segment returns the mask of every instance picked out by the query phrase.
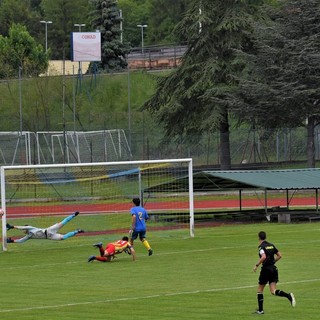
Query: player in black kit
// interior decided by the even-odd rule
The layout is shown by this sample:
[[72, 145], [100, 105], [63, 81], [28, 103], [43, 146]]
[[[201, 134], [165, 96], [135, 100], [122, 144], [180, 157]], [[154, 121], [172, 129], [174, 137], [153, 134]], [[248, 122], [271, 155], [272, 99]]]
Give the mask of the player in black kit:
[[258, 249], [259, 253], [259, 261], [254, 265], [253, 271], [256, 272], [258, 267], [262, 265], [259, 278], [259, 282], [257, 294], [258, 306], [258, 310], [255, 311], [255, 313], [260, 314], [264, 314], [263, 305], [263, 299], [264, 301], [263, 292], [265, 287], [268, 282], [269, 284], [269, 288], [272, 295], [274, 295], [287, 298], [290, 302], [293, 308], [296, 304], [296, 302], [293, 293], [287, 293], [275, 288], [278, 281], [278, 270], [275, 264], [282, 257], [281, 253], [273, 244], [266, 241], [266, 232], [262, 231], [258, 233], [259, 243]]

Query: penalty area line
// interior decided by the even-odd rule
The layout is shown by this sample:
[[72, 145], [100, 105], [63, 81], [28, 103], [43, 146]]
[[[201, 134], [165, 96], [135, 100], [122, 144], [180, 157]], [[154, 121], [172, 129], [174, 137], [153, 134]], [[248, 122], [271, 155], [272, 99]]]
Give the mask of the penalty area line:
[[[90, 301], [74, 303], [69, 303], [56, 305], [38, 306], [21, 308], [7, 309], [0, 310], [0, 313], [21, 312], [37, 310], [60, 308], [71, 307], [83, 305], [90, 305], [115, 302], [130, 301], [145, 299], [150, 299], [168, 297], [194, 294], [215, 292], [230, 291], [247, 289], [254, 288], [258, 285], [254, 285], [240, 286], [236, 287], [216, 288], [208, 289], [204, 290], [184, 291], [179, 292], [167, 293], [153, 295], [136, 297], [127, 297], [111, 299], [107, 299], [98, 301]], [[281, 283], [283, 284], [294, 284], [315, 282], [319, 282], [320, 278], [316, 279], [309, 279], [296, 281], [286, 282]]]

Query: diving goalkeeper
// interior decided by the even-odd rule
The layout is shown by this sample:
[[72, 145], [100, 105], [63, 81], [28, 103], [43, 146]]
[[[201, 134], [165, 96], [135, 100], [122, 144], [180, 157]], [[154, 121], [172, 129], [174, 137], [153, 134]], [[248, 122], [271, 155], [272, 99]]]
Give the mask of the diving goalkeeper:
[[21, 226], [14, 226], [6, 223], [7, 230], [13, 229], [17, 229], [21, 230], [25, 233], [24, 237], [17, 239], [7, 238], [7, 243], [22, 243], [30, 239], [38, 239], [61, 240], [65, 240], [78, 234], [85, 232], [81, 229], [79, 229], [63, 234], [58, 233], [59, 229], [60, 229], [80, 213], [77, 211], [67, 217], [60, 222], [53, 225], [47, 228], [43, 229], [35, 227], [29, 225]]

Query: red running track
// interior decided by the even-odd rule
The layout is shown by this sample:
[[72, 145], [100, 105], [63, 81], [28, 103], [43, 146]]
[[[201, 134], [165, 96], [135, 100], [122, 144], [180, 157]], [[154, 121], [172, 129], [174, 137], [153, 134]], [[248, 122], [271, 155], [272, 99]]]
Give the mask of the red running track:
[[[20, 206], [7, 208], [7, 215], [35, 215], [50, 214], [64, 215], [75, 211], [79, 211], [83, 213], [100, 213], [128, 212], [132, 206], [130, 201], [129, 203], [113, 204], [81, 204], [77, 206], [76, 204], [55, 205], [41, 206]], [[196, 200], [194, 204], [195, 210], [208, 209], [224, 209], [229, 208], [240, 209], [240, 204], [238, 199], [233, 199], [231, 200], [206, 200], [198, 201]], [[292, 198], [289, 205], [291, 207], [316, 207], [316, 197], [310, 197], [308, 198]], [[149, 211], [158, 210], [164, 210], [176, 207], [177, 203], [165, 202], [149, 202], [151, 201], [145, 203], [145, 208]], [[254, 199], [242, 199], [242, 208], [264, 208], [264, 200]], [[278, 206], [283, 207], [287, 207], [286, 199], [268, 199], [267, 204], [268, 207], [274, 207]], [[179, 209], [188, 209], [188, 203], [186, 202], [181, 202]]]

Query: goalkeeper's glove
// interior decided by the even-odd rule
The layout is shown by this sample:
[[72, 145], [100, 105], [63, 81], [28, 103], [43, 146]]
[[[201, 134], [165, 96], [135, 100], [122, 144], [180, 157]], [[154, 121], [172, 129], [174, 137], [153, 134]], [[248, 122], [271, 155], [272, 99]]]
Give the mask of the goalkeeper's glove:
[[7, 237], [7, 243], [14, 243], [14, 240], [13, 239], [9, 237], [8, 239]]
[[13, 229], [15, 227], [13, 226], [8, 223], [6, 225], [7, 230]]

